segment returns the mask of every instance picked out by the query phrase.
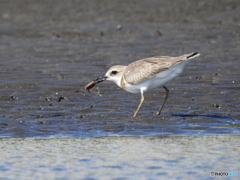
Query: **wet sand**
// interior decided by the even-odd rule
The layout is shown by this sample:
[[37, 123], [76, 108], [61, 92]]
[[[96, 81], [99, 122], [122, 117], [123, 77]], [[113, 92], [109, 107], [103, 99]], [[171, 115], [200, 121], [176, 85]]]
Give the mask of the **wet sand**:
[[[239, 128], [240, 109], [239, 104], [239, 88], [240, 76], [239, 65], [240, 61], [239, 44], [240, 25], [239, 18], [239, 1], [231, 1], [219, 3], [215, 1], [190, 2], [184, 0], [182, 3], [158, 1], [144, 2], [126, 1], [105, 1], [100, 3], [93, 1], [70, 2], [66, 1], [44, 1], [33, 3], [25, 1], [11, 3], [5, 0], [1, 5], [1, 53], [0, 94], [1, 111], [0, 128], [2, 136], [23, 137], [56, 135], [57, 134], [67, 134], [79, 137], [105, 135], [109, 133], [124, 134], [146, 134], [207, 133], [233, 133], [240, 132], [233, 127]], [[97, 91], [93, 90], [92, 94], [74, 93], [79, 89], [97, 77], [103, 76], [108, 68], [113, 65], [120, 64], [126, 65], [133, 61], [143, 58], [160, 55], [175, 56], [195, 51], [202, 52], [201, 56], [190, 63], [180, 77], [168, 83], [167, 86], [170, 90], [170, 96], [161, 116], [153, 115], [158, 109], [164, 97], [164, 90], [160, 88], [146, 94], [146, 100], [141, 109], [137, 118], [131, 117], [140, 100], [140, 94], [132, 94], [119, 89], [114, 83], [106, 82], [98, 85], [102, 96], [97, 96]]]
[[[193, 1], [160, 1], [156, 0], [146, 1], [61, 1], [29, 1], [24, 0], [16, 2], [8, 1], [0, 1], [0, 52], [1, 56], [0, 65], [0, 137], [10, 137], [2, 140], [17, 142], [16, 138], [26, 138], [27, 144], [35, 138], [40, 138], [59, 137], [85, 138], [91, 141], [96, 137], [106, 138], [105, 145], [111, 136], [129, 136], [137, 138], [143, 135], [149, 138], [155, 136], [181, 136], [202, 138], [206, 135], [227, 134], [226, 138], [240, 133], [240, 95], [239, 91], [240, 75], [240, 4], [239, 0], [219, 1], [215, 0]], [[166, 85], [170, 90], [170, 95], [161, 116], [155, 115], [164, 98], [164, 90], [160, 88], [146, 94], [146, 99], [136, 118], [131, 117], [140, 101], [140, 94], [131, 94], [120, 89], [114, 84], [110, 82], [104, 82], [98, 85], [100, 96], [94, 88], [91, 94], [75, 92], [97, 77], [103, 76], [109, 67], [119, 64], [127, 65], [133, 61], [147, 57], [163, 55], [176, 56], [196, 51], [200, 52], [202, 56], [193, 60], [185, 69], [181, 75]], [[235, 140], [232, 145], [240, 146]], [[60, 139], [50, 139], [57, 143]], [[2, 164], [2, 169], [6, 168], [7, 164]], [[9, 172], [16, 172], [11, 167]], [[212, 166], [218, 161], [212, 161]]]

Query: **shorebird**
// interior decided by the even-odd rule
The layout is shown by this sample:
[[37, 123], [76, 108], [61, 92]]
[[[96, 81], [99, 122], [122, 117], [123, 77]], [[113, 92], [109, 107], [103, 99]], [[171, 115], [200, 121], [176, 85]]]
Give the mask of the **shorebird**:
[[165, 84], [176, 77], [182, 72], [184, 68], [190, 61], [192, 59], [201, 55], [197, 52], [191, 53], [176, 57], [162, 56], [157, 56], [135, 61], [129, 64], [128, 66], [118, 65], [112, 67], [108, 70], [103, 79], [109, 81], [116, 83], [119, 87], [129, 92], [134, 93], [141, 93], [141, 98], [140, 103], [137, 108], [133, 116], [135, 118], [137, 114], [144, 101], [144, 93], [148, 91], [156, 88], [161, 86], [165, 89], [166, 93], [164, 100], [159, 110], [156, 114], [160, 115], [165, 103], [166, 103], [169, 93], [169, 91]]

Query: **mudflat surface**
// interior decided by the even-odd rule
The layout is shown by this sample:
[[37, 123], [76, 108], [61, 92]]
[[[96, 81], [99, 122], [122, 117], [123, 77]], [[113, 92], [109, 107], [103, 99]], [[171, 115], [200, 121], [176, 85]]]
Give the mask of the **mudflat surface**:
[[[161, 0], [139, 1], [110, 0], [102, 1], [92, 0], [68, 1], [47, 0], [41, 1], [20, 1], [0, 0], [0, 140], [0, 179], [129, 179], [199, 179], [211, 179], [211, 172], [234, 172], [240, 174], [239, 159], [240, 109], [240, 69], [240, 0], [166, 1]], [[140, 94], [133, 94], [123, 91], [111, 82], [104, 82], [98, 85], [99, 92], [94, 88], [91, 93], [75, 93], [98, 76], [104, 76], [109, 67], [119, 64], [126, 65], [136, 60], [158, 55], [177, 56], [196, 51], [201, 53], [200, 57], [192, 60], [181, 75], [166, 85], [171, 92], [161, 116], [155, 115], [164, 98], [164, 90], [160, 88], [145, 94], [146, 99], [136, 118], [131, 117], [140, 101]]]
[[[0, 129], [1, 136], [23, 137], [56, 135], [60, 134], [80, 137], [97, 136], [112, 134], [124, 135], [145, 134], [178, 134], [239, 133], [240, 106], [239, 93], [240, 71], [240, 43], [240, 12], [239, 1], [203, 1], [199, 2], [191, 1], [100, 1], [39, 1], [35, 2], [22, 0], [18, 2], [8, 1], [0, 1], [0, 21], [1, 25], [0, 32], [1, 39], [0, 46], [1, 59], [0, 64], [0, 102], [1, 106]], [[114, 84], [110, 82], [102, 82], [99, 86], [101, 97], [94, 88], [91, 94], [75, 93], [75, 92], [97, 77], [103, 76], [110, 66], [120, 64], [127, 65], [133, 61], [148, 57], [162, 55], [176, 56], [195, 51], [199, 51], [202, 55], [191, 62], [180, 76], [166, 85], [170, 90], [170, 96], [161, 116], [154, 115], [163, 101], [164, 90], [160, 88], [146, 94], [146, 100], [135, 119], [131, 117], [140, 101], [140, 94], [131, 94], [120, 89]]]

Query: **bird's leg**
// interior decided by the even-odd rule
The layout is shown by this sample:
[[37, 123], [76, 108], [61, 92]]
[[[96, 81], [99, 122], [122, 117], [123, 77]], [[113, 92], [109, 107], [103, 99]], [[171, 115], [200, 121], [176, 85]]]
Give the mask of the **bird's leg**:
[[168, 97], [169, 93], [169, 89], [167, 87], [163, 86], [164, 90], [165, 88], [166, 94], [165, 98], [159, 110], [159, 111], [155, 114], [160, 115], [166, 101]]
[[138, 107], [133, 116], [133, 117], [137, 117], [136, 116], [140, 108], [144, 101], [144, 93], [142, 89], [141, 91], [141, 98], [140, 103]]

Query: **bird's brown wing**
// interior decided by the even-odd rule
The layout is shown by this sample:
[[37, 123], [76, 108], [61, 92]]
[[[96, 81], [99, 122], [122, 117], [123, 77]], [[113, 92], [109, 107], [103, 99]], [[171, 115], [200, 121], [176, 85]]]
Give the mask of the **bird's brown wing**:
[[142, 82], [152, 77], [156, 74], [162, 71], [166, 70], [184, 60], [186, 60], [194, 54], [192, 53], [177, 57], [161, 56], [153, 57], [140, 60], [134, 62], [128, 65], [125, 71], [124, 76], [125, 80], [130, 84], [132, 84], [134, 85]]

